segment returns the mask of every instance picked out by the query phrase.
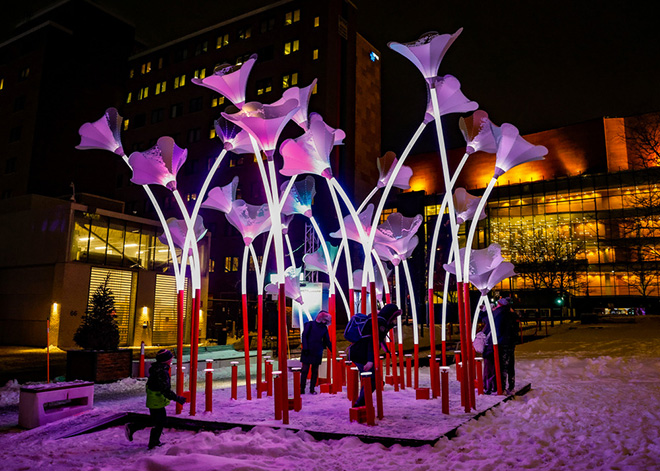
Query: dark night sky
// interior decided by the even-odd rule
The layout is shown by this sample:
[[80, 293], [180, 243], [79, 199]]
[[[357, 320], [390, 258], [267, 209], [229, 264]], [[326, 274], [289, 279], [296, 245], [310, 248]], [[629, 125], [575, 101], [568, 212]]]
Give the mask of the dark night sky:
[[[463, 92], [488, 112], [495, 123], [509, 122], [519, 127], [524, 134], [607, 116], [626, 116], [660, 109], [660, 32], [657, 7], [642, 8], [640, 2], [624, 1], [483, 1], [447, 0], [353, 0], [360, 12], [359, 32], [381, 52], [383, 85], [383, 147], [399, 153], [420, 122], [425, 105], [425, 92], [422, 77], [407, 60], [387, 48], [387, 41], [413, 41], [426, 31], [452, 33], [462, 26], [464, 31], [448, 52], [440, 68], [440, 75], [451, 74], [461, 80]], [[204, 0], [96, 0], [101, 5], [134, 23], [138, 37], [151, 47], [269, 3], [262, 0], [243, 0], [236, 2]], [[55, 2], [47, 0], [31, 0], [5, 5], [0, 25], [4, 30], [15, 19]], [[458, 116], [445, 117], [446, 126], [455, 126]]]

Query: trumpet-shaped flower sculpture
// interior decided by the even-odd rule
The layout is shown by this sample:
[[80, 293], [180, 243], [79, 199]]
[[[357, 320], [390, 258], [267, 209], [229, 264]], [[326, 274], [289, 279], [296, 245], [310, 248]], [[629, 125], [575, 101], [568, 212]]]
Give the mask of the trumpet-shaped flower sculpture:
[[[312, 215], [312, 209], [311, 207], [313, 199], [316, 193], [315, 186], [314, 177], [308, 175], [304, 180], [298, 181], [294, 183], [286, 199], [283, 204], [282, 213], [286, 215], [300, 214], [310, 218]], [[286, 181], [281, 187], [282, 191], [287, 185]]]
[[160, 137], [155, 146], [148, 150], [143, 152], [133, 152], [129, 158], [129, 164], [133, 170], [132, 182], [139, 185], [158, 184], [166, 187], [172, 191], [176, 190], [176, 177], [179, 170], [185, 161], [187, 156], [187, 150], [177, 146], [171, 137]]
[[279, 136], [285, 126], [296, 112], [298, 108], [298, 102], [294, 98], [278, 105], [267, 105], [256, 102], [251, 102], [244, 104], [242, 108], [238, 113], [230, 114], [222, 112], [223, 117], [233, 122], [249, 133], [259, 144], [266, 154], [269, 160], [272, 160]]
[[[389, 151], [381, 157], [377, 159], [377, 166], [379, 171], [378, 188], [384, 188], [392, 177], [393, 172], [398, 160], [393, 152]], [[412, 176], [413, 172], [411, 168], [407, 166], [401, 166], [400, 170], [394, 178], [393, 186], [402, 189], [406, 190], [410, 188], [409, 181]]]
[[124, 153], [120, 137], [120, 131], [122, 119], [115, 108], [108, 108], [102, 118], [92, 123], [85, 123], [79, 129], [79, 134], [81, 138], [81, 143], [75, 148], [81, 150], [96, 149], [107, 150], [123, 157]]
[[389, 246], [375, 241], [374, 244], [374, 249], [381, 260], [388, 261], [395, 266], [399, 266], [400, 262], [410, 257], [418, 244], [419, 241], [418, 236], [414, 235], [409, 241], [407, 245], [407, 251], [401, 254], [397, 252]]
[[396, 212], [388, 215], [386, 221], [377, 227], [377, 233], [375, 234], [374, 243], [378, 243], [390, 247], [399, 255], [408, 253], [413, 237], [419, 228], [423, 221], [421, 214], [411, 218], [404, 216], [400, 213]]
[[[308, 131], [308, 107], [312, 92], [318, 80], [314, 79], [310, 85], [304, 88], [294, 87], [289, 88], [283, 92], [282, 99], [284, 101], [291, 99], [297, 100], [299, 104], [299, 108], [292, 118], [293, 121], [301, 127], [304, 131]], [[278, 102], [273, 104], [280, 103]]]
[[427, 102], [427, 107], [426, 114], [433, 116], [433, 108], [430, 93], [435, 93], [438, 101], [439, 112], [441, 116], [452, 113], [464, 113], [476, 110], [478, 109], [478, 103], [470, 100], [462, 93], [460, 83], [458, 79], [451, 75], [433, 77], [431, 80], [431, 88], [427, 90], [429, 94]]
[[[284, 286], [285, 296], [293, 300], [302, 305], [303, 301], [302, 295], [300, 289], [300, 275], [302, 267], [294, 268], [289, 266], [284, 273]], [[279, 295], [279, 290], [277, 284], [271, 283], [264, 288], [266, 293], [273, 295], [276, 297]]]
[[254, 152], [249, 134], [234, 123], [222, 117], [221, 117], [213, 123], [217, 134], [217, 135], [223, 143], [224, 149], [235, 154], [241, 154], [252, 153]]
[[[471, 255], [469, 269], [469, 276], [471, 281], [473, 276], [478, 276], [489, 273], [502, 263], [504, 261], [501, 255], [501, 248], [498, 244], [494, 243], [483, 249], [471, 251]], [[443, 265], [444, 269], [450, 273], [455, 274], [455, 261], [448, 264]], [[460, 255], [459, 259], [464, 261], [465, 252], [465, 248], [461, 248], [459, 251]]]
[[245, 103], [246, 87], [249, 75], [252, 68], [257, 59], [257, 54], [252, 54], [249, 59], [240, 65], [235, 65], [223, 64], [215, 68], [213, 74], [202, 79], [194, 78], [191, 81], [195, 84], [211, 89], [223, 95], [237, 107], [242, 108]]
[[[358, 216], [360, 222], [365, 233], [365, 234], [369, 235], [371, 230], [371, 225], [373, 217], [374, 206], [373, 204], [369, 204], [366, 209], [361, 212]], [[360, 234], [351, 215], [347, 215], [343, 220], [345, 225], [346, 235], [347, 239], [361, 243]], [[342, 238], [341, 231], [336, 231], [329, 234], [332, 238]]]
[[[167, 225], [171, 233], [174, 244], [181, 249], [183, 250], [188, 229], [184, 220], [173, 218], [169, 218], [167, 221]], [[207, 230], [204, 226], [203, 218], [199, 215], [195, 221], [194, 226], [195, 238], [198, 242], [206, 235]], [[167, 239], [165, 234], [160, 234], [159, 239], [163, 244], [167, 244]]]
[[301, 136], [295, 139], [287, 139], [280, 145], [280, 152], [283, 157], [284, 164], [279, 173], [288, 176], [307, 173], [315, 174], [330, 179], [332, 175], [329, 156], [334, 145], [336, 136], [340, 133], [345, 136], [342, 130], [334, 130], [326, 125], [320, 115], [312, 113], [309, 119], [309, 129]]
[[500, 129], [491, 122], [486, 112], [482, 110], [478, 110], [474, 114], [467, 118], [459, 118], [459, 127], [466, 141], [466, 153], [470, 154], [481, 151], [494, 154], [497, 150], [497, 142], [499, 138]]
[[229, 184], [222, 187], [215, 187], [209, 191], [207, 199], [201, 205], [202, 208], [213, 209], [227, 213], [231, 211], [233, 202], [236, 200], [236, 193], [239, 180], [238, 176], [235, 176]]
[[510, 124], [506, 123], [501, 126], [501, 135], [496, 153], [496, 162], [494, 178], [497, 178], [515, 166], [528, 162], [538, 160], [543, 160], [544, 156], [548, 153], [548, 149], [540, 145], [533, 145], [520, 136], [518, 129]]
[[416, 66], [427, 80], [436, 76], [441, 62], [448, 49], [459, 35], [462, 31], [462, 27], [453, 34], [443, 34], [441, 35], [434, 31], [423, 34], [418, 40], [407, 43], [389, 42], [388, 46], [393, 50], [404, 56]]
[[[323, 248], [319, 247], [315, 252], [306, 254], [302, 257], [304, 262], [306, 271], [318, 271], [329, 274], [333, 267], [329, 267], [326, 261]], [[334, 263], [334, 261], [338, 252], [338, 247], [333, 245], [329, 242], [326, 242], [326, 246], [330, 257], [330, 263]]]
[[271, 226], [270, 214], [267, 203], [259, 206], [251, 205], [242, 200], [235, 200], [232, 204], [232, 210], [225, 214], [227, 219], [241, 234], [247, 247], [259, 234], [269, 231]]
[[514, 269], [514, 265], [509, 262], [502, 262], [492, 270], [479, 275], [470, 276], [471, 283], [480, 291], [482, 295], [485, 295], [493, 289], [499, 283], [506, 279], [517, 275]]
[[[454, 197], [454, 206], [456, 213], [456, 219], [458, 224], [462, 224], [467, 221], [473, 219], [481, 198], [476, 196], [471, 195], [463, 188], [457, 188], [454, 192], [453, 199]], [[482, 208], [481, 214], [478, 216], [478, 220], [483, 220], [486, 216], [485, 209]]]

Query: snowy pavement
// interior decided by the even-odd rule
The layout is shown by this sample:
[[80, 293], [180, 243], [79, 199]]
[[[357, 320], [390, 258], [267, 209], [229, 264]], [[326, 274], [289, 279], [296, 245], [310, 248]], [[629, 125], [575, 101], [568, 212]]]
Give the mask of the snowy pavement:
[[[399, 470], [404, 467], [410, 471], [449, 469], [469, 470], [530, 469], [660, 470], [660, 413], [657, 406], [660, 394], [660, 317], [636, 318], [637, 323], [564, 326], [558, 334], [517, 347], [517, 385], [531, 383], [533, 391], [490, 410], [477, 421], [467, 421], [452, 440], [440, 439], [434, 446], [410, 447], [362, 443], [358, 438], [316, 441], [307, 433], [260, 426], [246, 433], [236, 429], [220, 433], [165, 430], [164, 446], [148, 452], [145, 447], [148, 431], [138, 432], [133, 443], [125, 440], [121, 427], [65, 439], [57, 438], [97, 419], [121, 411], [144, 412], [143, 382], [132, 380], [97, 387], [95, 410], [26, 432], [16, 428], [18, 384], [9, 384], [0, 390], [0, 451], [4, 469], [9, 470], [190, 470]], [[348, 401], [328, 395], [308, 396], [302, 413], [291, 413], [291, 423], [310, 430], [320, 425], [329, 431], [377, 429], [395, 429], [411, 437], [438, 431], [440, 401], [415, 401], [406, 395], [413, 391], [395, 392], [385, 391], [385, 418], [374, 427], [348, 423]], [[197, 418], [216, 420], [223, 416], [240, 417], [247, 423], [264, 414], [260, 407], [273, 407], [269, 401], [231, 401], [223, 396], [227, 391], [214, 392], [214, 413], [198, 413]], [[459, 419], [461, 413], [460, 405], [452, 407], [452, 417]], [[204, 408], [202, 395], [197, 407]]]

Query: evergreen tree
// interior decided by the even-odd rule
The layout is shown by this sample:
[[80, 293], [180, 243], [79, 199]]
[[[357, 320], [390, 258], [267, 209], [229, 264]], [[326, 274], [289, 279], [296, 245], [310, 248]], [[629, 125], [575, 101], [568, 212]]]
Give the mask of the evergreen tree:
[[108, 286], [110, 275], [108, 275], [103, 284], [98, 287], [93, 295], [80, 325], [74, 336], [74, 342], [82, 348], [88, 350], [117, 350], [119, 343], [119, 329], [114, 316], [115, 304], [115, 299], [111, 290]]

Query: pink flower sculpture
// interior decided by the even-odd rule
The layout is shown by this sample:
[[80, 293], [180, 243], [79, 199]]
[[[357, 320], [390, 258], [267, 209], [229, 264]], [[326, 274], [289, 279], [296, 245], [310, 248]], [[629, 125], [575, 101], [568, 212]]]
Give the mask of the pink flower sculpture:
[[399, 265], [400, 262], [410, 257], [411, 256], [419, 241], [418, 236], [414, 235], [409, 241], [406, 252], [401, 254], [398, 253], [389, 246], [374, 241], [374, 249], [381, 260], [388, 261], [395, 266]]
[[514, 265], [509, 262], [502, 262], [492, 270], [479, 275], [470, 276], [470, 282], [480, 291], [482, 295], [485, 295], [493, 289], [499, 283], [506, 279], [517, 275], [514, 270]]
[[209, 191], [207, 199], [201, 205], [202, 208], [213, 209], [227, 213], [232, 210], [232, 205], [236, 198], [236, 193], [239, 180], [238, 176], [235, 176], [229, 184], [222, 187], [215, 187]]
[[[301, 267], [295, 269], [290, 267], [285, 270], [284, 274], [285, 296], [293, 300], [302, 305], [303, 303], [302, 295], [300, 289], [300, 279]], [[273, 295], [276, 297], [280, 294], [276, 284], [270, 283], [264, 289], [266, 293]]]
[[381, 244], [389, 247], [399, 255], [408, 253], [414, 236], [423, 221], [421, 214], [411, 218], [403, 216], [401, 213], [396, 212], [389, 214], [385, 222], [378, 226], [373, 243]]
[[[501, 247], [497, 244], [494, 243], [486, 248], [478, 250], [473, 250], [471, 253], [469, 272], [469, 279], [489, 273], [500, 265], [504, 261], [501, 255]], [[443, 265], [444, 269], [450, 273], [455, 274], [455, 261], [451, 263]], [[460, 255], [460, 260], [464, 260], [465, 252], [465, 248], [461, 248], [459, 251]]]
[[330, 179], [332, 175], [329, 157], [338, 135], [343, 139], [346, 135], [340, 130], [335, 130], [326, 125], [320, 115], [312, 113], [309, 119], [309, 129], [301, 136], [295, 139], [287, 139], [280, 145], [280, 153], [283, 157], [284, 164], [280, 173], [286, 176], [290, 176], [307, 173], [315, 174]]
[[[318, 271], [329, 274], [331, 269], [327, 264], [322, 247], [319, 247], [315, 252], [306, 254], [303, 257], [303, 261], [306, 271]], [[326, 242], [326, 246], [331, 259], [329, 263], [334, 263], [334, 261], [338, 252], [338, 247], [333, 245], [329, 242]]]
[[[312, 218], [312, 202], [315, 195], [315, 186], [314, 177], [308, 175], [304, 180], [295, 182], [293, 185], [287, 198], [283, 204], [282, 213], [286, 215], [301, 214], [308, 218]], [[282, 185], [281, 190], [283, 191], [287, 184], [286, 182]]]
[[479, 110], [467, 118], [459, 118], [459, 126], [467, 144], [466, 153], [470, 154], [481, 151], [494, 154], [497, 150], [497, 142], [499, 138], [500, 130], [489, 120], [488, 115], [485, 111]]
[[[360, 234], [351, 215], [344, 217], [344, 222], [347, 239], [361, 243]], [[369, 235], [373, 218], [374, 204], [369, 204], [366, 209], [361, 212], [358, 217], [366, 234]], [[341, 231], [339, 230], [328, 234], [334, 238], [342, 238]]]
[[240, 65], [235, 65], [223, 64], [215, 68], [213, 74], [203, 79], [194, 78], [191, 80], [194, 84], [206, 87], [219, 93], [224, 96], [240, 109], [245, 103], [246, 87], [249, 75], [252, 68], [257, 59], [257, 55], [253, 54], [247, 61]]
[[292, 98], [279, 105], [266, 105], [256, 102], [251, 102], [244, 104], [242, 108], [238, 113], [230, 114], [222, 112], [222, 116], [238, 125], [256, 139], [260, 146], [264, 151], [269, 160], [272, 160], [279, 136], [285, 126], [296, 112], [298, 108], [298, 102]]
[[232, 209], [226, 215], [227, 220], [240, 232], [243, 238], [245, 245], [250, 245], [253, 240], [259, 235], [270, 230], [271, 226], [270, 214], [267, 203], [259, 206], [247, 204], [244, 200], [235, 200], [232, 204]]
[[81, 143], [75, 148], [81, 150], [96, 149], [107, 150], [121, 156], [125, 155], [124, 154], [120, 137], [120, 131], [122, 119], [115, 108], [108, 108], [102, 118], [95, 122], [83, 124], [79, 129], [79, 134], [81, 138]]
[[133, 170], [132, 182], [140, 185], [155, 184], [159, 184], [166, 187], [172, 191], [176, 190], [176, 176], [179, 170], [185, 161], [187, 156], [187, 150], [177, 146], [171, 137], [160, 137], [155, 146], [148, 150], [143, 152], [133, 152], [129, 158], [129, 164]]
[[515, 166], [528, 162], [538, 160], [543, 160], [548, 151], [546, 147], [539, 145], [533, 145], [520, 136], [518, 129], [510, 124], [506, 123], [501, 126], [501, 134], [496, 153], [496, 163], [495, 167], [494, 178], [497, 178]]
[[293, 219], [294, 215], [292, 214], [290, 215], [282, 215], [281, 220], [281, 227], [282, 233], [283, 235], [287, 235], [289, 226]]
[[[185, 242], [187, 231], [187, 227], [184, 220], [173, 218], [168, 218], [167, 222], [172, 238], [174, 244], [181, 249], [183, 249]], [[195, 220], [194, 229], [196, 242], [200, 240], [206, 235], [207, 230], [204, 226], [203, 218], [199, 215]], [[167, 239], [164, 233], [159, 236], [159, 240], [164, 244], [167, 245]]]
[[[460, 81], [451, 75], [435, 77], [431, 81], [431, 88], [426, 90], [430, 93], [435, 93], [438, 101], [439, 112], [441, 116], [452, 113], [465, 113], [478, 109], [478, 103], [470, 100], [463, 94], [460, 88]], [[426, 114], [433, 116], [433, 111], [431, 97], [429, 95]]]
[[250, 137], [248, 133], [232, 122], [221, 117], [213, 123], [217, 134], [217, 135], [223, 143], [224, 149], [235, 154], [250, 154], [254, 153]]
[[[382, 157], [377, 159], [377, 166], [379, 171], [378, 188], [384, 188], [392, 177], [392, 173], [397, 164], [398, 160], [393, 152], [389, 151]], [[411, 168], [404, 165], [400, 169], [394, 179], [393, 186], [405, 190], [410, 189], [409, 181], [413, 173]]]
[[315, 78], [310, 85], [303, 88], [293, 87], [289, 88], [283, 92], [282, 100], [287, 101], [285, 100], [293, 99], [297, 100], [299, 104], [299, 108], [292, 118], [293, 121], [301, 127], [304, 131], [308, 131], [308, 108], [313, 89], [317, 82]]
[[[454, 192], [453, 198], [454, 200], [454, 206], [457, 218], [457, 223], [460, 224], [473, 219], [481, 198], [476, 196], [471, 195], [463, 188], [457, 188]], [[486, 217], [485, 208], [484, 208], [479, 216], [478, 220], [482, 220]]]
[[417, 41], [406, 43], [391, 42], [387, 45], [393, 50], [404, 56], [416, 66], [427, 80], [436, 76], [441, 62], [448, 49], [459, 35], [462, 31], [462, 27], [453, 34], [443, 34], [441, 35], [434, 31], [423, 34]]

